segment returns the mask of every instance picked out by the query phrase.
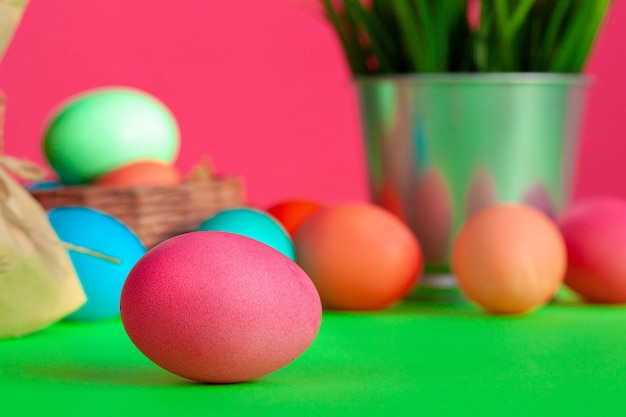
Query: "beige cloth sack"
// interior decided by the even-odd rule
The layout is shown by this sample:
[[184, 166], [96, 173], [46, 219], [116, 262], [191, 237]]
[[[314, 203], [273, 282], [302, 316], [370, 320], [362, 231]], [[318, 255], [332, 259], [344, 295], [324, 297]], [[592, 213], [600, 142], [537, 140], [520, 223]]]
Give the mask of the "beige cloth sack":
[[41, 171], [36, 165], [5, 156], [0, 156], [0, 338], [20, 336], [42, 329], [60, 320], [83, 305], [86, 298], [67, 251], [69, 245], [60, 241], [50, 224], [46, 213], [30, 194], [9, 175], [7, 170], [26, 179], [34, 179], [40, 177]]
[[0, 57], [1, 59], [12, 38], [15, 31], [21, 20], [24, 10], [28, 4], [28, 0], [0, 0]]

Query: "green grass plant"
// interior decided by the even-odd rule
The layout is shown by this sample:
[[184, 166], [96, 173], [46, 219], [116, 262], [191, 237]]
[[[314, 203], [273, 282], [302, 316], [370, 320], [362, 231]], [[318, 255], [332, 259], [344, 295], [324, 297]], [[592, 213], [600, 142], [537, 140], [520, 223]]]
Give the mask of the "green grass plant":
[[336, 31], [353, 74], [357, 75], [376, 74], [463, 72], [539, 72], [578, 73], [583, 70], [611, 5], [611, 0], [481, 0], [479, 24], [470, 25], [468, 18], [468, 0], [372, 0], [366, 3], [359, 0], [320, 0], [325, 15]]

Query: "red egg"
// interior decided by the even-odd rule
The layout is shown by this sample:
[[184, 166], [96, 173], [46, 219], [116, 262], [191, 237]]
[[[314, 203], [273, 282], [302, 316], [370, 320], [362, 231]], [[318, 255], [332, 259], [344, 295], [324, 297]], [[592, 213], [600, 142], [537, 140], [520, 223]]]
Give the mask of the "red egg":
[[568, 264], [565, 282], [567, 286], [583, 297], [586, 301], [594, 303], [619, 304], [626, 303], [626, 201], [615, 198], [596, 198], [573, 204], [559, 216], [558, 223], [566, 244], [568, 256]]
[[364, 203], [347, 203], [319, 210], [304, 221], [296, 233], [294, 240], [298, 262], [314, 282], [319, 292], [325, 308], [344, 310], [374, 310], [386, 308], [405, 297], [418, 281], [423, 265], [422, 252], [417, 240], [407, 226], [393, 214], [379, 207]]
[[321, 323], [321, 303], [315, 287], [302, 269], [288, 258], [265, 244], [240, 235], [222, 232], [191, 232], [168, 240], [156, 246], [140, 259], [127, 278], [121, 296], [121, 318], [127, 334], [140, 351], [159, 366], [182, 377], [198, 381], [214, 383], [231, 383], [255, 379], [286, 366], [303, 353], [315, 339]]
[[464, 294], [487, 311], [496, 314], [520, 314], [528, 312], [545, 304], [554, 296], [564, 279], [566, 264], [565, 245], [557, 227], [551, 219], [538, 210], [521, 204], [500, 204], [483, 209], [469, 219], [463, 227], [455, 241], [452, 256], [452, 269]]
[[305, 219], [322, 207], [320, 204], [313, 201], [305, 200], [289, 200], [271, 206], [267, 211], [279, 221], [285, 228], [288, 232], [290, 236], [294, 236], [295, 232]]
[[102, 186], [163, 186], [176, 185], [182, 183], [182, 178], [180, 174], [174, 166], [155, 160], [142, 160], [119, 167], [111, 171], [96, 179], [95, 184]]

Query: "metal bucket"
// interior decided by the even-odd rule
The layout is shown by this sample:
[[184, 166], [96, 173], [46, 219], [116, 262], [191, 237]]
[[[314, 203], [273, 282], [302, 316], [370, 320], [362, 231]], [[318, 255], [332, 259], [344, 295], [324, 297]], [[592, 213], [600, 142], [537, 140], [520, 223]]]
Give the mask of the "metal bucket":
[[569, 202], [588, 79], [580, 75], [499, 73], [495, 74], [469, 74], [415, 75], [391, 77], [363, 77], [355, 81], [359, 97], [372, 200], [397, 214], [410, 226], [421, 243], [425, 258], [427, 274], [448, 273], [451, 248], [458, 230], [472, 214], [488, 205], [498, 202], [524, 202], [537, 207], [551, 216]]

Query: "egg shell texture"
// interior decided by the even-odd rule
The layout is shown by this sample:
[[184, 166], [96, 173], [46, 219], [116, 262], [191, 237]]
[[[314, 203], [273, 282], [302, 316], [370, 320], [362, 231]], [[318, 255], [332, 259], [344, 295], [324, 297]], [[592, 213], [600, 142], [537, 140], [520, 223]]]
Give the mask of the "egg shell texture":
[[617, 304], [626, 303], [626, 201], [617, 198], [606, 197], [591, 199], [575, 203], [561, 214], [557, 220], [566, 244], [568, 255], [568, 267], [565, 281], [566, 285], [579, 294], [587, 301], [597, 303]]
[[215, 383], [228, 383], [246, 381], [260, 377], [287, 365], [305, 351], [317, 335], [321, 322], [321, 303], [314, 286], [305, 273], [294, 262], [267, 246], [244, 236], [222, 232], [192, 232], [166, 241], [158, 245], [139, 261], [129, 276], [123, 290], [121, 302], [122, 321], [130, 338], [143, 353], [158, 365], [169, 371], [192, 380]]

